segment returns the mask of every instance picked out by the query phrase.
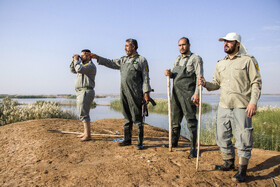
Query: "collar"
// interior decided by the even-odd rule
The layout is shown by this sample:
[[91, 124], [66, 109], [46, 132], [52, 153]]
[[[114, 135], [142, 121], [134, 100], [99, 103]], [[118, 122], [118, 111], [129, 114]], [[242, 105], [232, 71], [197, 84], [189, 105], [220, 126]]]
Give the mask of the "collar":
[[82, 62], [83, 65], [85, 65], [93, 61], [90, 60], [89, 61], [84, 63]]
[[136, 52], [134, 56], [132, 57], [126, 56], [129, 58], [138, 58], [136, 57], [141, 56]]
[[[234, 56], [232, 59], [234, 59], [241, 56], [241, 53], [238, 51]], [[223, 58], [226, 60], [230, 59], [229, 56], [230, 55], [227, 55]]]
[[190, 50], [185, 57], [183, 57], [182, 53], [181, 56], [181, 58], [185, 58], [189, 57], [188, 58], [192, 55], [192, 52]]

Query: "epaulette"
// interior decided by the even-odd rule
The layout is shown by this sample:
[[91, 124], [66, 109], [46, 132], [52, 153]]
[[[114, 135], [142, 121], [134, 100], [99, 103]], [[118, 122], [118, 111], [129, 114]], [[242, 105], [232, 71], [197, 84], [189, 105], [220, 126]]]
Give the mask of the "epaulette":
[[140, 55], [137, 57], [141, 59], [139, 60], [145, 61], [146, 59], [146, 58]]
[[255, 58], [254, 57], [253, 55], [245, 54], [240, 54], [243, 56], [247, 56], [251, 58]]
[[199, 55], [195, 53], [192, 53], [192, 55], [196, 56], [194, 57], [199, 57]]

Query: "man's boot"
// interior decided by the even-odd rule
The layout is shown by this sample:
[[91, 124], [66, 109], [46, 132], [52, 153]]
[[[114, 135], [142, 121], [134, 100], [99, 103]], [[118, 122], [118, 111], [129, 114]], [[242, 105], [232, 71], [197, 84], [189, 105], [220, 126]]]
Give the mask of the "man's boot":
[[132, 132], [131, 132], [132, 130], [129, 125], [125, 125], [124, 128], [124, 140], [121, 142], [117, 144], [120, 146], [127, 146], [131, 145], [131, 140]]
[[[180, 136], [180, 127], [174, 127], [176, 128], [172, 128], [172, 147], [178, 147], [178, 143]], [[169, 144], [164, 144], [161, 146], [168, 148], [169, 146]]]
[[196, 143], [197, 141], [197, 129], [195, 129], [191, 132], [190, 136], [191, 146], [189, 157], [189, 158], [193, 158], [197, 157]]
[[239, 157], [239, 167], [238, 171], [232, 178], [233, 181], [238, 182], [243, 182], [245, 181], [247, 168], [249, 161], [249, 159], [243, 157]]
[[144, 126], [142, 125], [141, 124], [138, 128], [138, 143], [136, 147], [137, 150], [142, 150], [143, 148], [143, 140], [144, 130]]
[[222, 165], [215, 165], [214, 170], [227, 171], [234, 170], [234, 159], [229, 159], [231, 160], [224, 160], [224, 164]]
[[239, 165], [239, 167], [238, 171], [232, 178], [233, 181], [238, 182], [238, 183], [243, 182], [245, 181], [247, 168], [248, 165]]
[[172, 128], [172, 147], [178, 147], [178, 143], [180, 136], [180, 127], [174, 127], [176, 128]]

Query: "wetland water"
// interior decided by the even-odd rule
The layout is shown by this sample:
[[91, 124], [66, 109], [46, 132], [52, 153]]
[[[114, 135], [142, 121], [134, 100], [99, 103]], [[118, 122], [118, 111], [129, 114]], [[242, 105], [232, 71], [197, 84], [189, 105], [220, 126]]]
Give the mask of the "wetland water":
[[[103, 98], [96, 98], [95, 101], [98, 105], [108, 105], [106, 106], [98, 106], [90, 111], [91, 121], [107, 118], [123, 118], [121, 113], [112, 109], [111, 110], [109, 105], [111, 101], [118, 99], [118, 97], [109, 97]], [[215, 109], [218, 104], [219, 100], [219, 95], [203, 95], [203, 102], [207, 103], [212, 105], [212, 111], [208, 113], [202, 115], [202, 121], [201, 125], [203, 129], [204, 128], [212, 124], [213, 119], [216, 115], [216, 111]], [[145, 122], [153, 126], [159, 127], [168, 130], [168, 116], [161, 114], [149, 113], [149, 116], [145, 118]], [[264, 107], [262, 106], [280, 107], [280, 95], [262, 95], [259, 101], [258, 105]], [[75, 99], [53, 98], [37, 98], [35, 99], [14, 99], [21, 103], [33, 103], [39, 100], [48, 101], [53, 101], [67, 104], [68, 103], [72, 103], [76, 101]], [[182, 125], [181, 135], [188, 137], [187, 122], [183, 118]], [[76, 106], [62, 106], [62, 110], [70, 110], [77, 114]], [[161, 95], [152, 94], [151, 97], [155, 99], [160, 98], [167, 99], [167, 96], [163, 94]]]

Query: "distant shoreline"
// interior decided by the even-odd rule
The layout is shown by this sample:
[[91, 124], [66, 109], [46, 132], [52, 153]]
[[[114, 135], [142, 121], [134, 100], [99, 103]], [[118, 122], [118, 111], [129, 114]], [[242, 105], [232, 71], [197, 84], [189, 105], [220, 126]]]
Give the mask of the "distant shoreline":
[[[66, 94], [50, 95], [20, 95], [14, 94], [16, 95], [4, 94], [0, 94], [0, 99], [3, 98], [8, 97], [16, 99], [35, 99], [39, 98], [37, 99], [44, 98], [60, 98], [71, 99], [75, 99], [76, 97], [76, 95], [70, 94]], [[114, 94], [106, 94], [102, 95], [96, 95], [95, 98], [100, 98], [113, 97], [117, 97], [120, 95]]]
[[[48, 95], [28, 95], [10, 94], [0, 94], [0, 99], [3, 98], [7, 97], [19, 99], [28, 99], [45, 98], [58, 98], [75, 99], [76, 97], [76, 95], [70, 94], [66, 94]], [[98, 94], [94, 97], [97, 98], [115, 97], [119, 97], [119, 94]], [[221, 94], [217, 93], [203, 93], [203, 95], [209, 95], [218, 96]], [[280, 92], [279, 94], [274, 94], [264, 93], [260, 95], [271, 95], [280, 96]], [[166, 93], [151, 93], [151, 95], [166, 95]]]

